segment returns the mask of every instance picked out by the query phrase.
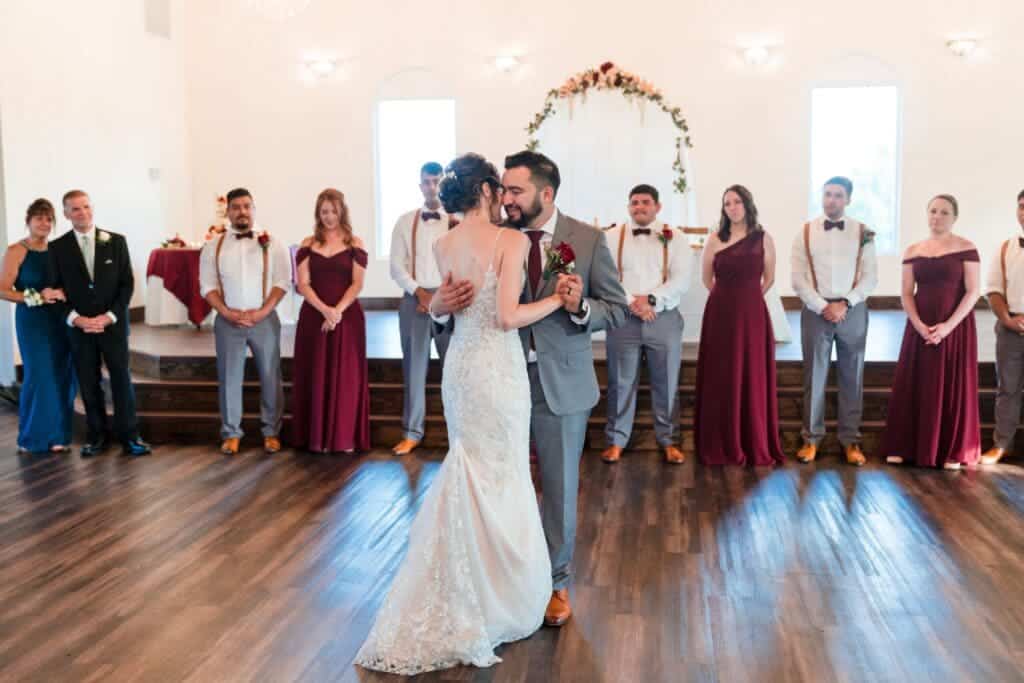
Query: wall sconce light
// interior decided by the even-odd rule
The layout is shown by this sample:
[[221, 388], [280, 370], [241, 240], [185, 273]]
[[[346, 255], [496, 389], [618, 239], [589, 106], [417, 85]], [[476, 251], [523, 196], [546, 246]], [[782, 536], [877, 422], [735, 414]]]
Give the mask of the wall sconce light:
[[744, 60], [748, 65], [755, 66], [763, 66], [767, 64], [771, 56], [770, 50], [765, 45], [757, 45], [746, 48], [741, 52]]
[[506, 55], [504, 56], [499, 56], [494, 58], [494, 65], [497, 70], [504, 73], [509, 73], [518, 68], [521, 62], [518, 57], [510, 55]]
[[337, 60], [332, 58], [312, 58], [306, 59], [303, 63], [305, 70], [312, 76], [317, 79], [325, 79], [331, 76], [336, 71], [338, 64]]
[[958, 57], [967, 58], [974, 54], [978, 47], [978, 42], [975, 38], [964, 37], [948, 40], [946, 44], [949, 50]]

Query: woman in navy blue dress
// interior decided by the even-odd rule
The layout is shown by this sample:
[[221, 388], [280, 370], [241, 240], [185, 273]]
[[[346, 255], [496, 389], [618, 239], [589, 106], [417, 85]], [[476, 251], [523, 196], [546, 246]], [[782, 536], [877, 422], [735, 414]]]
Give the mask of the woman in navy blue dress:
[[19, 398], [19, 431], [17, 443], [19, 452], [65, 452], [71, 440], [73, 402], [77, 389], [66, 327], [55, 308], [46, 304], [65, 299], [62, 290], [49, 289], [47, 242], [55, 221], [54, 207], [46, 199], [37, 199], [28, 208], [26, 219], [29, 237], [9, 246], [4, 256], [0, 278], [0, 297], [16, 304], [16, 334], [23, 365], [24, 376]]

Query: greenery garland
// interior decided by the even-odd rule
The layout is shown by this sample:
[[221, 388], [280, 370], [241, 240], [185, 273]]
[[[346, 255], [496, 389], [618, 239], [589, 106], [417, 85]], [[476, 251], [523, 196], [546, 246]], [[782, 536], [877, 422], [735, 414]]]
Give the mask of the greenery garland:
[[529, 136], [527, 149], [534, 150], [538, 147], [537, 132], [541, 126], [554, 112], [556, 101], [560, 99], [570, 100], [578, 95], [585, 99], [588, 90], [620, 90], [627, 99], [637, 98], [654, 103], [664, 112], [670, 116], [679, 133], [676, 139], [676, 156], [672, 167], [676, 174], [673, 186], [676, 193], [683, 194], [687, 189], [686, 172], [682, 162], [683, 147], [692, 148], [688, 125], [679, 108], [667, 104], [661, 91], [648, 82], [629, 72], [619, 69], [613, 62], [605, 62], [595, 69], [588, 69], [569, 78], [562, 86], [548, 91], [543, 108], [526, 128]]

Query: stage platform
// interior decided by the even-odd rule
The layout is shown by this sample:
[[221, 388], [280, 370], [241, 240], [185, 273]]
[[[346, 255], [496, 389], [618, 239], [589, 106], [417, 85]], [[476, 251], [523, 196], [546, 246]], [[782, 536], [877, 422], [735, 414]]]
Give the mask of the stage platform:
[[[219, 426], [213, 331], [182, 326], [160, 327], [133, 325], [129, 344], [143, 435], [155, 443], [215, 443]], [[403, 385], [397, 313], [389, 311], [367, 312], [367, 342], [370, 379], [372, 444], [376, 447], [388, 447], [402, 438], [401, 415]], [[869, 453], [874, 449], [885, 423], [889, 395], [906, 319], [902, 311], [872, 311], [867, 346], [865, 376], [864, 444]], [[799, 340], [799, 312], [789, 311], [788, 315], [797, 341], [776, 346], [780, 425], [784, 448], [791, 453], [799, 447], [802, 405], [802, 364]], [[979, 340], [979, 397], [985, 445], [990, 436], [995, 394], [994, 347], [994, 317], [989, 310], [976, 311]], [[684, 343], [680, 398], [683, 448], [692, 449], [693, 415], [697, 345]], [[441, 364], [435, 358], [430, 367], [427, 390], [428, 413], [425, 446], [445, 449], [447, 444], [440, 392]], [[594, 335], [595, 365], [603, 398], [592, 412], [586, 445], [591, 449], [604, 449], [606, 360], [603, 334]], [[656, 449], [650, 401], [644, 370], [633, 435], [629, 448], [641, 450]], [[252, 374], [245, 390], [245, 430], [254, 437], [258, 432], [258, 387]], [[294, 327], [285, 326], [281, 335], [286, 397], [290, 398], [291, 359], [294, 351]], [[834, 428], [836, 387], [830, 379], [827, 425]], [[823, 452], [838, 452], [838, 443], [830, 436], [822, 445]], [[289, 422], [286, 408], [285, 437]]]

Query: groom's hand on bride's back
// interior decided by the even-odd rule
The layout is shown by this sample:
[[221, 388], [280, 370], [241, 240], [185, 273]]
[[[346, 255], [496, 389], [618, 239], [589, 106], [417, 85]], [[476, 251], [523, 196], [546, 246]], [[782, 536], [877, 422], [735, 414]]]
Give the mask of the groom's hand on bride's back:
[[474, 287], [471, 281], [467, 280], [454, 281], [451, 271], [445, 277], [437, 291], [432, 306], [432, 312], [436, 315], [446, 315], [460, 311], [469, 306], [472, 302], [475, 294]]

